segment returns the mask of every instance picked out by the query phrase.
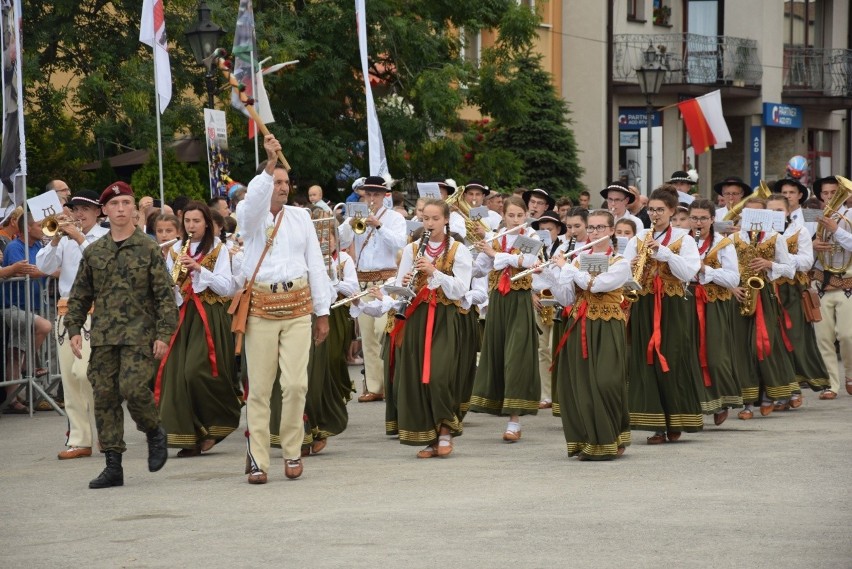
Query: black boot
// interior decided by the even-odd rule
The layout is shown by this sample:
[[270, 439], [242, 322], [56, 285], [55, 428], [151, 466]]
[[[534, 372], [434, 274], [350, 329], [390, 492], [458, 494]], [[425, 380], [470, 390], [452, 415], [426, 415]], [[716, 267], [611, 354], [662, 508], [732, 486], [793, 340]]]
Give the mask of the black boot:
[[146, 433], [148, 444], [148, 467], [150, 472], [155, 472], [160, 470], [166, 462], [167, 458], [167, 441], [166, 434], [161, 427], [155, 429]]
[[90, 489], [97, 489], [118, 486], [123, 486], [122, 454], [114, 451], [105, 451], [106, 463], [106, 467], [97, 478], [90, 481], [89, 486]]

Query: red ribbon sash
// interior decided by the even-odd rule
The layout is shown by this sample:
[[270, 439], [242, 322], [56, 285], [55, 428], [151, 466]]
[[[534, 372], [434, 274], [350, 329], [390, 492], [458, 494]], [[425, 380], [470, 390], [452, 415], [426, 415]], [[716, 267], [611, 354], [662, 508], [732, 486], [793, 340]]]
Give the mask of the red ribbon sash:
[[[669, 367], [667, 361], [661, 351], [661, 319], [662, 307], [663, 285], [661, 277], [658, 274], [654, 279], [654, 302], [653, 325], [653, 331], [646, 352], [646, 361], [648, 365], [652, 365], [654, 361], [654, 352], [657, 355], [663, 372], [669, 372]], [[671, 227], [669, 227], [669, 235], [671, 232]]]
[[791, 353], [795, 350], [794, 349], [786, 331], [792, 328], [792, 321], [788, 312], [781, 301], [778, 285], [775, 285], [776, 295], [781, 312], [782, 319], [779, 319], [779, 326], [783, 342], [787, 351]]
[[179, 314], [179, 320], [177, 328], [171, 339], [166, 353], [159, 365], [155, 383], [154, 395], [155, 403], [159, 404], [161, 392], [162, 377], [164, 369], [184, 320], [189, 301], [192, 301], [203, 323], [211, 370], [213, 377], [219, 377], [215, 347], [207, 316], [200, 299], [193, 289], [191, 281], [191, 276], [187, 276], [183, 291], [184, 299]]
[[431, 290], [426, 286], [423, 286], [414, 299], [405, 313], [406, 318], [403, 320], [398, 320], [390, 334], [391, 338], [391, 369], [393, 369], [393, 348], [398, 347], [402, 345], [402, 332], [408, 319], [412, 316], [415, 311], [424, 301], [428, 302], [428, 309], [425, 336], [424, 358], [423, 359], [421, 381], [424, 384], [430, 384], [431, 366], [432, 338], [434, 331], [435, 310], [437, 303], [437, 296], [435, 291]]
[[[552, 371], [557, 361], [557, 357], [565, 345], [573, 329], [580, 323], [581, 329], [582, 354], [584, 359], [588, 359], [587, 331], [586, 330], [586, 318], [588, 307], [588, 303], [583, 300], [577, 306], [577, 313], [574, 320], [570, 326], [561, 337], [552, 358], [552, 364], [548, 371]], [[570, 313], [571, 307], [566, 307], [562, 316], [567, 317]]]
[[706, 328], [706, 307], [708, 299], [705, 287], [701, 284], [696, 284], [695, 291], [696, 306], [699, 328], [699, 361], [702, 372], [705, 387], [709, 387], [713, 384], [709, 372], [707, 351]]
[[757, 295], [755, 316], [756, 334], [756, 344], [758, 360], [763, 361], [765, 357], [769, 356], [771, 351], [771, 344], [768, 331], [765, 320], [762, 298], [758, 291], [754, 291]]

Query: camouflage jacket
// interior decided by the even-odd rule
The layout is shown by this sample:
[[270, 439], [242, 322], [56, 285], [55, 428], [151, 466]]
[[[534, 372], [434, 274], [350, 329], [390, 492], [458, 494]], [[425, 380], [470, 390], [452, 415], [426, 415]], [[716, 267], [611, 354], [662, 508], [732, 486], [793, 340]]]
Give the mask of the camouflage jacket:
[[168, 343], [177, 326], [178, 315], [171, 278], [167, 271], [163, 256], [155, 241], [137, 229], [119, 248], [109, 234], [91, 244], [84, 252], [68, 301], [68, 310], [64, 323], [70, 337], [79, 334], [88, 312], [94, 302], [95, 308], [92, 317], [91, 346], [137, 345], [152, 345], [155, 339]]

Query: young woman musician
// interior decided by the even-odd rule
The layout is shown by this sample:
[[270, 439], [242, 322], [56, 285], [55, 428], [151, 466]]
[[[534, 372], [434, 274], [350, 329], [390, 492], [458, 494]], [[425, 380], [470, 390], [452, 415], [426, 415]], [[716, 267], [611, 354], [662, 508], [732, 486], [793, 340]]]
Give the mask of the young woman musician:
[[810, 279], [807, 273], [813, 267], [814, 257], [812, 242], [809, 231], [801, 224], [790, 224], [791, 207], [798, 208], [798, 203], [791, 206], [785, 196], [774, 193], [767, 201], [768, 209], [783, 212], [788, 221], [783, 236], [786, 241], [789, 254], [795, 265], [795, 274], [793, 278], [781, 277], [775, 281], [778, 296], [782, 310], [782, 338], [786, 335], [785, 346], [792, 346], [793, 351], [788, 353], [791, 358], [796, 377], [791, 385], [792, 395], [790, 400], [777, 402], [774, 410], [783, 410], [800, 407], [803, 403], [800, 382], [806, 382], [813, 391], [820, 392], [829, 387], [828, 372], [816, 342], [815, 330], [812, 324], [806, 321], [802, 301], [802, 294], [809, 289]]
[[652, 191], [647, 209], [653, 226], [649, 229], [642, 229], [627, 245], [624, 256], [632, 262], [633, 278], [640, 287], [637, 300], [631, 308], [631, 342], [629, 368], [629, 395], [630, 421], [632, 429], [653, 431], [654, 435], [647, 439], [648, 444], [660, 444], [679, 440], [683, 431], [694, 432], [702, 430], [703, 424], [698, 388], [701, 375], [697, 355], [692, 345], [695, 316], [691, 306], [684, 301], [687, 285], [699, 270], [700, 261], [694, 239], [690, 238], [687, 230], [671, 227], [670, 220], [678, 208], [678, 195], [672, 186], [664, 186]]
[[728, 418], [729, 408], [743, 407], [741, 390], [733, 360], [734, 346], [732, 333], [734, 304], [731, 290], [739, 284], [740, 279], [736, 252], [730, 239], [714, 232], [715, 206], [709, 199], [697, 199], [689, 205], [689, 222], [691, 226], [691, 236], [695, 239], [702, 266], [690, 284], [691, 295], [688, 299], [697, 316], [692, 336], [698, 355], [702, 373], [699, 388], [702, 410], [706, 414], [714, 414], [714, 425], [720, 425]]
[[423, 207], [424, 238], [404, 248], [397, 277], [397, 285], [409, 287], [415, 294], [409, 305], [402, 304], [399, 308], [406, 318], [398, 319], [391, 334], [395, 345], [401, 348], [395, 352], [393, 384], [397, 407], [400, 443], [410, 445], [428, 445], [417, 453], [418, 458], [447, 457], [453, 450], [452, 437], [462, 435], [462, 426], [458, 416], [457, 389], [459, 378], [459, 351], [469, 348], [461, 343], [459, 304], [471, 285], [472, 257], [467, 247], [449, 236], [449, 206], [442, 200], [428, 200]]
[[171, 340], [168, 352], [162, 360], [156, 377], [154, 394], [158, 403], [163, 427], [167, 434], [168, 446], [180, 448], [179, 457], [195, 456], [210, 449], [238, 427], [242, 404], [238, 397], [233, 379], [235, 364], [233, 338], [226, 306], [235, 291], [231, 270], [230, 255], [214, 233], [208, 205], [192, 201], [185, 206], [183, 220], [183, 240], [173, 246], [177, 261], [186, 271], [177, 272], [171, 255], [166, 257], [167, 268], [172, 275], [178, 274], [175, 286], [180, 314], [178, 329]]
[[[593, 239], [608, 237], [612, 238], [595, 245], [590, 251], [581, 253], [573, 263], [567, 263], [561, 255], [555, 256], [555, 264], [560, 268], [541, 273], [546, 278], [559, 278], [552, 284], [556, 298], [566, 306], [573, 306], [554, 358], [561, 362], [555, 384], [562, 410], [561, 417], [569, 456], [576, 456], [580, 460], [609, 460], [621, 455], [630, 443], [630, 424], [627, 402], [627, 347], [625, 339], [625, 315], [620, 305], [623, 287], [630, 277], [630, 265], [624, 258], [617, 256], [612, 213], [597, 209], [588, 215], [588, 231]], [[590, 273], [579, 268], [582, 255], [591, 253], [606, 254], [609, 258], [607, 271]]]
[[[781, 235], [773, 231], [764, 231], [759, 227], [742, 227], [739, 233], [733, 234], [733, 240], [738, 256], [742, 284], [733, 291], [740, 305], [734, 314], [733, 329], [735, 346], [747, 346], [747, 350], [735, 350], [747, 355], [743, 361], [735, 364], [741, 384], [745, 407], [737, 416], [742, 420], [753, 419], [753, 404], [759, 401], [761, 416], [768, 416], [774, 409], [774, 400], [788, 400], [791, 396], [791, 384], [795, 379], [795, 373], [781, 333], [780, 320], [780, 308], [774, 289], [774, 281], [782, 277], [792, 278], [795, 273], [795, 267], [788, 253], [786, 242]], [[744, 209], [765, 209], [766, 201], [760, 198], [750, 198]], [[755, 281], [755, 277], [762, 280], [762, 287]]]
[[525, 268], [531, 268], [537, 261], [536, 255], [522, 254], [513, 247], [518, 235], [530, 235], [530, 231], [522, 227], [526, 219], [527, 206], [519, 197], [513, 196], [504, 199], [504, 222], [507, 230], [518, 230], [491, 241], [483, 240], [476, 245], [480, 253], [476, 259], [474, 275], [489, 275], [489, 303], [482, 348], [471, 400], [471, 411], [496, 415], [509, 416], [509, 422], [502, 437], [505, 442], [515, 442], [521, 439], [520, 415], [537, 414], [540, 394], [540, 379], [537, 362], [538, 337], [531, 294], [532, 277], [528, 276], [513, 283], [511, 277]]

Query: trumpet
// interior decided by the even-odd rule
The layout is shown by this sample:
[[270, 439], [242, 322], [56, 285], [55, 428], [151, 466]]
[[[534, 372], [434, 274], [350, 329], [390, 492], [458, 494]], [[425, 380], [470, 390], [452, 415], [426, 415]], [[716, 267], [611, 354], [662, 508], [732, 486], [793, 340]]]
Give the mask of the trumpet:
[[[366, 219], [360, 216], [356, 216], [352, 222], [352, 226], [354, 233], [359, 235], [365, 233], [367, 228]], [[373, 211], [371, 206], [368, 206], [368, 216], [373, 215]]]
[[[552, 257], [550, 260], [535, 267], [522, 271], [511, 277], [511, 282], [515, 282], [551, 265], [555, 262]], [[605, 236], [588, 243], [566, 254], [565, 258], [567, 259], [571, 258], [584, 251], [590, 249], [597, 244], [606, 240], [610, 240], [610, 236]], [[554, 258], [557, 253], [563, 252], [562, 249], [562, 245], [554, 254]]]
[[[330, 306], [330, 309], [334, 309], [343, 306], [361, 298], [368, 295], [372, 293], [372, 288], [368, 288], [367, 290], [355, 294], [348, 297], [343, 298], [337, 301]], [[384, 286], [389, 284], [395, 281], [395, 278], [390, 278], [380, 286]]]
[[66, 233], [62, 229], [62, 225], [73, 224], [79, 231], [83, 228], [79, 222], [74, 222], [70, 221], [64, 216], [50, 215], [42, 220], [41, 225], [43, 235], [48, 238], [52, 238], [58, 235], [60, 236]]

